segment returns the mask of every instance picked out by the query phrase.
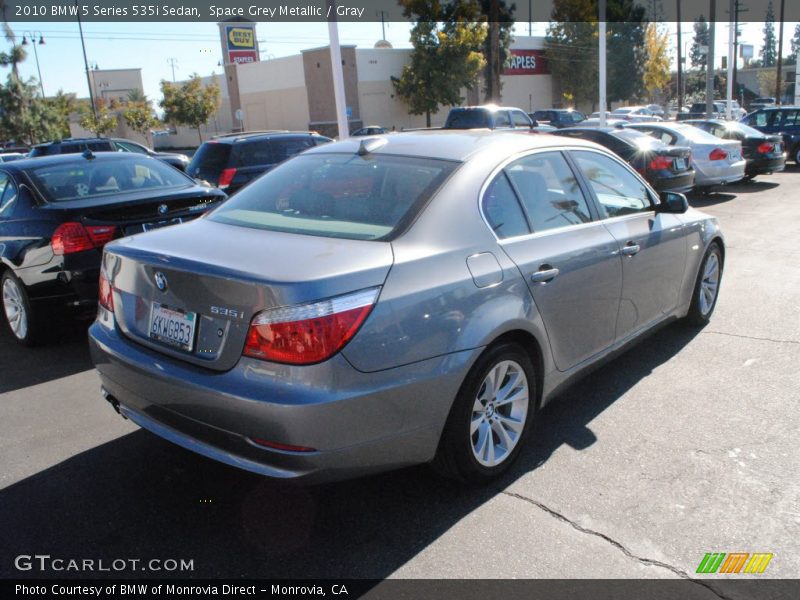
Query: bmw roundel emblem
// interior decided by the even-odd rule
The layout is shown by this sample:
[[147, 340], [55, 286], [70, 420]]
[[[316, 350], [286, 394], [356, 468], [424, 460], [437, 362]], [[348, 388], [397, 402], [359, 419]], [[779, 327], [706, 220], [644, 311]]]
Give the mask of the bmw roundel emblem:
[[167, 214], [168, 210], [168, 206], [166, 204], [162, 204], [158, 206], [157, 211], [159, 215], [163, 215]]
[[165, 275], [161, 272], [156, 272], [154, 277], [157, 288], [162, 292], [166, 291], [167, 287], [167, 279]]

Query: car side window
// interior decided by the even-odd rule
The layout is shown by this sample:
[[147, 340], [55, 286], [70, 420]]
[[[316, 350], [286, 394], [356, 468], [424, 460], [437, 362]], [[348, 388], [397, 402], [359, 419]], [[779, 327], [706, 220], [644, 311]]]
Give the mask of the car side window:
[[511, 122], [508, 115], [507, 111], [499, 111], [495, 113], [495, 128], [511, 127]]
[[526, 114], [521, 111], [516, 110], [511, 112], [513, 123], [515, 127], [524, 128], [528, 128], [532, 125], [532, 121], [530, 119]]
[[9, 178], [7, 174], [0, 172], [0, 190], [2, 190], [2, 194], [0, 194], [0, 219], [6, 219], [11, 217], [17, 197], [17, 188], [13, 181]]
[[308, 138], [293, 139], [277, 141], [273, 142], [273, 154], [274, 162], [281, 162], [315, 145], [309, 136]]
[[653, 209], [651, 198], [646, 186], [626, 168], [611, 158], [598, 153], [585, 151], [572, 151], [573, 155], [593, 190], [602, 209], [608, 217], [613, 217], [649, 211]]
[[501, 239], [524, 235], [531, 233], [528, 224], [517, 197], [507, 178], [506, 172], [500, 172], [488, 186], [483, 196], [481, 206], [487, 221], [497, 237]]
[[244, 167], [271, 164], [278, 161], [273, 158], [273, 151], [269, 140], [259, 140], [243, 144], [237, 148], [237, 153], [239, 166]]
[[752, 115], [748, 119], [748, 124], [755, 127], [765, 127], [769, 125], [769, 118], [770, 114], [765, 111], [760, 111]]
[[507, 174], [520, 196], [534, 232], [589, 222], [591, 217], [587, 201], [572, 170], [560, 152], [548, 152], [530, 155], [516, 161], [506, 167]]
[[782, 126], [792, 126], [796, 125], [796, 123], [798, 112], [797, 110], [782, 110], [781, 113], [781, 119], [779, 125]]

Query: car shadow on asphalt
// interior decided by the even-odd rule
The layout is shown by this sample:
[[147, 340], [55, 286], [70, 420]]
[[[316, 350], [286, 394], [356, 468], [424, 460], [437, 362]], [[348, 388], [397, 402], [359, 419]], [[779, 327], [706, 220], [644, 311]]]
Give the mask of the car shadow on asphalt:
[[[424, 465], [351, 481], [311, 487], [282, 484], [205, 459], [140, 430], [83, 452], [0, 491], [0, 552], [0, 577], [147, 577], [384, 578], [396, 571], [464, 518], [521, 477], [540, 467], [563, 444], [580, 450], [602, 442], [589, 428], [589, 424], [640, 380], [675, 355], [696, 336], [699, 330], [675, 323], [664, 328], [576, 384], [538, 413], [529, 441], [510, 471], [488, 487], [469, 487], [441, 478]], [[173, 573], [128, 571], [100, 573], [16, 571], [12, 557], [37, 552], [63, 558], [103, 558], [107, 564], [118, 558], [193, 560], [194, 571]]]
[[89, 353], [86, 322], [78, 321], [67, 321], [53, 326], [48, 330], [47, 344], [31, 348], [24, 347], [16, 342], [3, 323], [0, 323], [0, 394], [76, 374], [93, 368]]
[[714, 192], [705, 195], [699, 194], [694, 194], [687, 196], [688, 201], [690, 206], [694, 208], [704, 208], [728, 202], [735, 200], [737, 196], [731, 193]]
[[748, 182], [740, 182], [726, 186], [725, 191], [735, 194], [747, 194], [752, 193], [765, 192], [773, 189], [779, 187], [780, 184], [776, 182], [771, 182], [755, 180]]

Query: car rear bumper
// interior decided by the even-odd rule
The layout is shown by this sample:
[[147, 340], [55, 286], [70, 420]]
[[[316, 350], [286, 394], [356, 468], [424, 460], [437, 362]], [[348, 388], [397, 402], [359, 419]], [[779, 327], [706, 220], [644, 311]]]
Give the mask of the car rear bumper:
[[[695, 164], [695, 187], [707, 187], [732, 183], [742, 180], [745, 174], [746, 161], [743, 159], [734, 163], [729, 163], [722, 161], [705, 161]], [[715, 162], [721, 162], [724, 164], [718, 165], [712, 164]]]
[[763, 157], [747, 159], [746, 174], [751, 176], [761, 174], [780, 172], [785, 169], [785, 157], [781, 156], [780, 157], [772, 158]]
[[695, 181], [695, 175], [693, 171], [689, 171], [678, 175], [668, 175], [664, 176], [654, 175], [649, 179], [651, 184], [656, 191], [661, 192], [675, 192], [684, 193], [689, 191], [694, 187]]
[[[118, 330], [95, 322], [89, 332], [91, 354], [100, 376], [104, 395], [130, 420], [173, 443], [223, 463], [271, 477], [316, 482], [342, 479], [432, 460], [452, 402], [465, 375], [480, 349], [461, 352], [375, 373], [359, 373], [340, 353], [322, 364], [299, 367], [275, 364], [244, 358], [231, 370], [221, 373], [198, 368], [144, 348], [124, 337]], [[308, 451], [280, 450], [257, 445], [255, 439], [312, 449]]]

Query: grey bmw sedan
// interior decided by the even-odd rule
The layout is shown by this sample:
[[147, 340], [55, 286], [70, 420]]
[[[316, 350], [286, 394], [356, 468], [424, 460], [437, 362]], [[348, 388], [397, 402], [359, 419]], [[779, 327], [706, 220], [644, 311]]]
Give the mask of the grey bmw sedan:
[[306, 151], [264, 175], [214, 211], [195, 222], [121, 239], [106, 246], [101, 274], [98, 318], [90, 329], [91, 352], [102, 381], [102, 394], [123, 416], [175, 444], [230, 465], [272, 477], [319, 481], [345, 478], [430, 461], [448, 475], [467, 481], [484, 482], [508, 469], [526, 440], [538, 410], [592, 365], [611, 356], [659, 324], [681, 317], [703, 325], [715, 309], [724, 261], [724, 242], [716, 219], [690, 208], [682, 194], [657, 194], [628, 165], [597, 144], [551, 136], [479, 131], [445, 132], [430, 131], [346, 140]]

